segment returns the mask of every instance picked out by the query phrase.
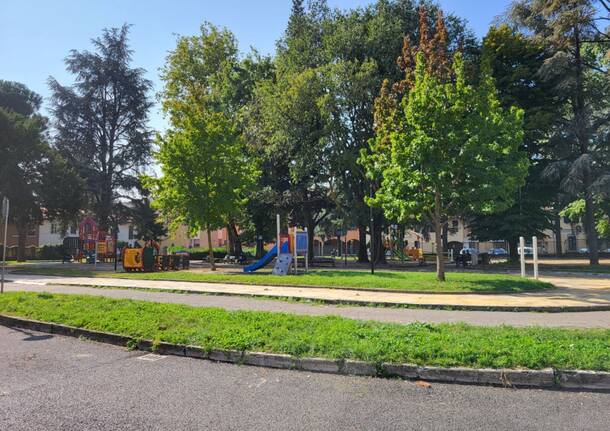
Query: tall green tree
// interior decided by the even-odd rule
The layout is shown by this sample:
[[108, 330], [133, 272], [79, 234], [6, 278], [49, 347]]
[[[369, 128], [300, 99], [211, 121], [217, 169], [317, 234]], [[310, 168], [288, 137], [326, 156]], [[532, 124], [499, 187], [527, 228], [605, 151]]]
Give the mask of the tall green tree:
[[546, 172], [560, 182], [564, 191], [575, 197], [584, 199], [585, 209], [583, 221], [587, 239], [591, 264], [599, 264], [598, 249], [598, 235], [595, 225], [597, 195], [602, 188], [608, 189], [608, 181], [598, 182], [607, 175], [602, 171], [604, 164], [600, 157], [608, 141], [604, 138], [610, 119], [607, 98], [600, 97], [600, 90], [608, 87], [608, 68], [602, 63], [606, 56], [610, 37], [598, 24], [608, 20], [609, 6], [606, 1], [586, 0], [557, 1], [539, 0], [521, 0], [513, 4], [510, 13], [513, 22], [520, 28], [525, 30], [534, 41], [543, 45], [552, 55], [540, 68], [541, 75], [556, 82], [555, 91], [567, 97], [567, 105], [553, 139], [555, 161]]
[[94, 51], [71, 51], [65, 62], [67, 70], [75, 76], [75, 83], [65, 87], [53, 78], [48, 79], [52, 94], [53, 125], [56, 130], [54, 142], [56, 148], [71, 164], [85, 181], [90, 210], [94, 213], [98, 223], [103, 230], [116, 229], [125, 209], [122, 203], [138, 185], [138, 177], [150, 160], [152, 144], [152, 135], [148, 127], [148, 116], [152, 103], [149, 94], [153, 84], [144, 77], [145, 70], [131, 66], [133, 53], [128, 44], [129, 26], [125, 25], [120, 28], [105, 29], [100, 37], [92, 40]]
[[[482, 57], [491, 65], [491, 72], [496, 84], [499, 99], [503, 107], [508, 109], [512, 106], [517, 106], [524, 110], [524, 138], [520, 148], [527, 154], [530, 161], [530, 168], [524, 185], [516, 191], [514, 204], [504, 211], [488, 215], [474, 215], [469, 222], [469, 226], [474, 236], [481, 240], [505, 239], [509, 244], [510, 258], [516, 261], [519, 236], [544, 236], [544, 232], [549, 229], [555, 229], [555, 221], [561, 208], [557, 208], [558, 191], [557, 183], [546, 178], [543, 173], [548, 164], [550, 148], [549, 139], [560, 116], [564, 100], [553, 91], [553, 82], [540, 76], [539, 71], [549, 56], [542, 45], [531, 40], [507, 26], [491, 27], [483, 41]], [[561, 250], [560, 232], [556, 246], [557, 250]]]
[[[428, 2], [417, 3], [408, 0], [376, 1], [363, 8], [334, 12], [328, 24], [329, 30], [325, 32], [324, 42], [326, 65], [323, 70], [328, 77], [329, 89], [333, 106], [332, 112], [333, 118], [331, 141], [333, 152], [332, 161], [338, 192], [346, 206], [344, 212], [349, 213], [353, 224], [357, 226], [360, 234], [359, 262], [367, 262], [366, 235], [369, 225], [369, 208], [365, 202], [372, 185], [375, 189], [378, 184], [367, 179], [363, 167], [357, 163], [360, 152], [368, 149], [368, 141], [374, 137], [375, 122], [373, 114], [376, 98], [383, 81], [398, 82], [404, 79], [404, 62], [402, 58], [396, 62], [404, 43], [411, 43], [411, 39], [427, 42], [427, 32], [435, 33], [438, 25], [438, 7]], [[464, 50], [472, 51], [475, 41], [460, 19], [450, 15], [440, 23], [445, 29], [447, 50], [452, 53], [460, 44]], [[383, 260], [381, 231], [386, 223], [382, 212], [375, 208], [373, 214], [375, 221], [376, 257], [378, 261]], [[396, 35], [405, 35], [404, 41]], [[425, 24], [422, 31], [419, 24]]]
[[295, 7], [284, 36], [279, 42], [275, 61], [274, 76], [257, 85], [249, 112], [246, 133], [250, 151], [258, 154], [263, 171], [261, 187], [255, 197], [262, 200], [257, 203], [282, 214], [293, 224], [307, 227], [310, 237], [310, 254], [313, 254], [313, 237], [316, 225], [328, 215], [328, 209], [333, 206], [332, 195], [333, 186], [329, 156], [329, 112], [327, 84], [320, 68], [324, 63], [322, 44], [329, 12], [325, 1], [309, 1], [305, 7]]
[[18, 235], [18, 260], [24, 260], [27, 232], [42, 222], [43, 217], [61, 222], [64, 228], [76, 217], [83, 203], [81, 198], [82, 184], [76, 174], [57, 153], [49, 146], [46, 133], [46, 119], [40, 115], [39, 111], [42, 98], [22, 84], [0, 80], [0, 195], [10, 198], [12, 221], [16, 227]]
[[[272, 57], [260, 55], [256, 50], [252, 50], [246, 57], [240, 60], [237, 70], [239, 76], [237, 82], [239, 88], [238, 97], [235, 104], [239, 106], [239, 129], [246, 144], [245, 148], [251, 160], [256, 160], [261, 172], [254, 187], [250, 190], [247, 203], [233, 218], [235, 222], [229, 228], [229, 232], [233, 232], [230, 238], [231, 254], [237, 256], [243, 253], [239, 248], [242, 238], [246, 241], [256, 243], [256, 257], [260, 258], [264, 253], [264, 243], [273, 241], [275, 237], [275, 219], [269, 215], [275, 210], [277, 200], [274, 191], [278, 179], [268, 158], [261, 156], [256, 143], [259, 135], [259, 130], [257, 126], [258, 108], [255, 102], [255, 89], [262, 83], [272, 81], [275, 76], [275, 66]], [[236, 231], [239, 225], [239, 233]]]
[[167, 235], [167, 228], [165, 224], [161, 219], [158, 212], [152, 206], [150, 192], [141, 181], [137, 188], [138, 190], [137, 197], [132, 198], [128, 209], [128, 214], [126, 214], [133, 225], [137, 233], [139, 238], [145, 241], [151, 240], [155, 241], [159, 241]]
[[179, 38], [175, 49], [169, 53], [162, 75], [165, 85], [161, 95], [163, 108], [170, 121], [170, 128], [159, 140], [159, 150], [155, 155], [161, 167], [162, 175], [159, 179], [148, 178], [147, 183], [154, 199], [153, 204], [169, 222], [171, 229], [185, 223], [192, 231], [207, 230], [210, 265], [215, 271], [211, 230], [226, 226], [231, 216], [244, 206], [246, 194], [258, 175], [255, 163], [247, 156], [240, 131], [238, 127], [237, 108], [234, 104], [237, 86], [232, 84], [237, 76], [237, 44], [232, 33], [207, 23], [202, 25], [199, 35]]
[[[448, 219], [469, 211], [476, 213], [491, 213], [502, 210], [511, 205], [516, 188], [522, 185], [528, 166], [527, 158], [519, 149], [523, 134], [522, 128], [523, 112], [517, 108], [503, 109], [498, 100], [492, 78], [484, 71], [477, 86], [467, 84], [463, 59], [459, 53], [454, 58], [452, 70], [454, 77], [444, 82], [432, 69], [421, 51], [417, 53], [413, 84], [396, 114], [397, 125], [384, 140], [372, 141], [371, 155], [363, 157], [371, 176], [378, 176], [378, 159], [383, 158], [382, 183], [371, 203], [381, 206], [388, 217], [401, 222], [426, 219], [430, 221], [435, 231], [437, 259], [437, 277], [440, 282], [445, 280], [442, 240], [442, 228]], [[390, 146], [379, 145], [380, 141]]]

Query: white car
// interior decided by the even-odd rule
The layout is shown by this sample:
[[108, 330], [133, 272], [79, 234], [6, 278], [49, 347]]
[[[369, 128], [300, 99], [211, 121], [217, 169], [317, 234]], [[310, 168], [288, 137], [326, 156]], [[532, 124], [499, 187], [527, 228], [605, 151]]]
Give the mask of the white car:
[[[533, 247], [526, 247], [528, 246], [524, 247], [524, 255], [527, 256], [532, 256], [533, 254]], [[518, 253], [520, 256], [521, 252], [521, 247], [518, 247]]]
[[460, 250], [460, 255], [467, 254], [471, 254], [478, 253], [477, 249], [469, 247], [465, 247]]

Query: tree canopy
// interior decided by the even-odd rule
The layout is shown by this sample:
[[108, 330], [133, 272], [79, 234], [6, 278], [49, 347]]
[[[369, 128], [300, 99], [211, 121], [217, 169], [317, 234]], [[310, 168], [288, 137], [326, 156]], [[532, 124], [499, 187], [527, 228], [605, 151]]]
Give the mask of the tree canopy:
[[164, 110], [169, 118], [171, 126], [165, 134], [159, 137], [159, 150], [156, 157], [161, 166], [162, 175], [158, 178], [148, 178], [147, 184], [151, 191], [154, 205], [159, 210], [172, 229], [184, 223], [192, 231], [207, 230], [210, 264], [215, 270], [211, 231], [226, 225], [231, 216], [245, 204], [246, 192], [258, 175], [256, 165], [246, 154], [237, 121], [237, 113], [234, 103], [235, 86], [231, 84], [235, 76], [237, 61], [237, 50], [233, 35], [227, 30], [204, 24], [199, 35], [179, 38], [176, 48], [168, 55], [168, 62], [163, 71], [165, 88], [162, 94]]
[[24, 259], [27, 231], [42, 222], [43, 218], [60, 221], [65, 230], [68, 223], [74, 221], [83, 203], [81, 198], [82, 184], [74, 171], [49, 144], [47, 139], [46, 120], [39, 112], [41, 97], [22, 84], [14, 82], [0, 81], [0, 194], [9, 198], [11, 207], [11, 219], [16, 225], [18, 236], [18, 260]]
[[105, 29], [101, 37], [91, 40], [94, 51], [71, 51], [65, 61], [67, 70], [75, 76], [75, 83], [65, 87], [53, 78], [48, 79], [52, 94], [53, 125], [55, 129], [54, 145], [63, 156], [85, 181], [88, 200], [87, 208], [93, 212], [101, 229], [108, 231], [109, 227], [116, 227], [125, 210], [124, 205], [126, 198], [131, 196], [138, 184], [138, 178], [151, 159], [152, 135], [148, 125], [148, 117], [152, 102], [149, 96], [152, 84], [144, 76], [145, 70], [131, 66], [132, 52], [128, 44], [129, 26], [125, 25], [120, 28]]
[[610, 82], [608, 78], [608, 45], [610, 37], [598, 24], [608, 19], [597, 14], [610, 11], [609, 6], [605, 1], [587, 0], [577, 0], [565, 2], [551, 2], [540, 0], [521, 0], [513, 4], [510, 17], [515, 26], [527, 32], [532, 40], [542, 45], [551, 54], [540, 67], [539, 74], [547, 80], [553, 82], [553, 91], [565, 97], [565, 108], [551, 138], [552, 152], [552, 161], [546, 170], [547, 176], [560, 182], [562, 190], [573, 197], [583, 199], [585, 204], [583, 223], [586, 234], [591, 265], [599, 263], [598, 250], [598, 235], [595, 225], [595, 216], [600, 195], [605, 195], [610, 188], [610, 175], [604, 157], [608, 147], [607, 133], [610, 117], [607, 93]]
[[[440, 281], [444, 280], [441, 230], [448, 218], [468, 213], [493, 213], [511, 206], [515, 189], [522, 184], [528, 168], [527, 158], [519, 149], [523, 134], [522, 127], [523, 111], [517, 108], [503, 109], [498, 101], [493, 80], [484, 69], [478, 85], [468, 85], [461, 53], [456, 54], [452, 66], [453, 78], [445, 82], [427, 65], [423, 52], [418, 52], [416, 59], [412, 85], [393, 118], [397, 122], [390, 134], [371, 141], [371, 156], [363, 156], [371, 177], [382, 177], [380, 188], [370, 203], [381, 206], [388, 217], [399, 221], [427, 219], [431, 222], [436, 235], [437, 275]], [[381, 156], [384, 162], [378, 163]]]

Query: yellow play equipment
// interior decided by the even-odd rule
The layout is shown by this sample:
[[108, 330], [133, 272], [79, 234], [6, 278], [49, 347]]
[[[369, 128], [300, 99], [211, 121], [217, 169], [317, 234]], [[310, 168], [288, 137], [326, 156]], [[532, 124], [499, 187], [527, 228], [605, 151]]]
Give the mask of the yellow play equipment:
[[407, 250], [407, 254], [412, 260], [421, 264], [425, 263], [424, 252], [422, 248], [421, 248], [412, 247]]

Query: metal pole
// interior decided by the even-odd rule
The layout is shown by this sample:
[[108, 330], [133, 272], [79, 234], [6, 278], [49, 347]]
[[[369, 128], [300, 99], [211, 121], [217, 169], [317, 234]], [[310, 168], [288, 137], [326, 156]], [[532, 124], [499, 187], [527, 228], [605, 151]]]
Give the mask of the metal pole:
[[305, 255], [305, 271], [308, 272], [308, 248], [309, 250], [308, 243], [309, 238], [308, 235], [308, 231], [307, 227], [305, 227], [305, 231], [307, 240], [307, 245]]
[[279, 260], [281, 246], [280, 241], [280, 214], [277, 214], [276, 217], [276, 224], [277, 242], [276, 241], [277, 249], [277, 256]]
[[520, 259], [521, 277], [525, 278], [526, 276], [525, 263], [525, 254], [524, 250], [525, 246], [525, 242], [524, 237], [521, 236], [519, 241], [520, 243], [520, 250], [519, 255], [520, 253]]
[[344, 241], [345, 247], [343, 247], [343, 266], [347, 266], [347, 229], [345, 232], [345, 243]]
[[298, 268], [297, 270], [298, 265], [297, 244], [296, 245], [297, 237], [297, 229], [296, 225], [293, 229], [293, 244], [294, 264], [294, 274], [297, 275], [297, 274]]
[[537, 237], [533, 235], [532, 240], [533, 255], [534, 273], [534, 278], [537, 279], [539, 278], [538, 273], [538, 244]]
[[[374, 236], [374, 223], [373, 210], [372, 206], [369, 207], [370, 211], [370, 264], [371, 274], [374, 275], [375, 265], [375, 261], [374, 263], [375, 258], [374, 253], [375, 255]], [[370, 187], [370, 198], [373, 199], [373, 186], [371, 182]]]
[[4, 197], [3, 200], [3, 205], [2, 205], [4, 221], [3, 257], [3, 263], [2, 267], [0, 289], [0, 293], [4, 293], [4, 284], [6, 268], [6, 259], [7, 237], [8, 226], [9, 210], [9, 202], [8, 198]]
[[113, 236], [114, 259], [114, 271], [117, 272], [117, 268], [118, 264], [117, 259], [118, 261], [118, 222], [115, 222], [115, 226]]

